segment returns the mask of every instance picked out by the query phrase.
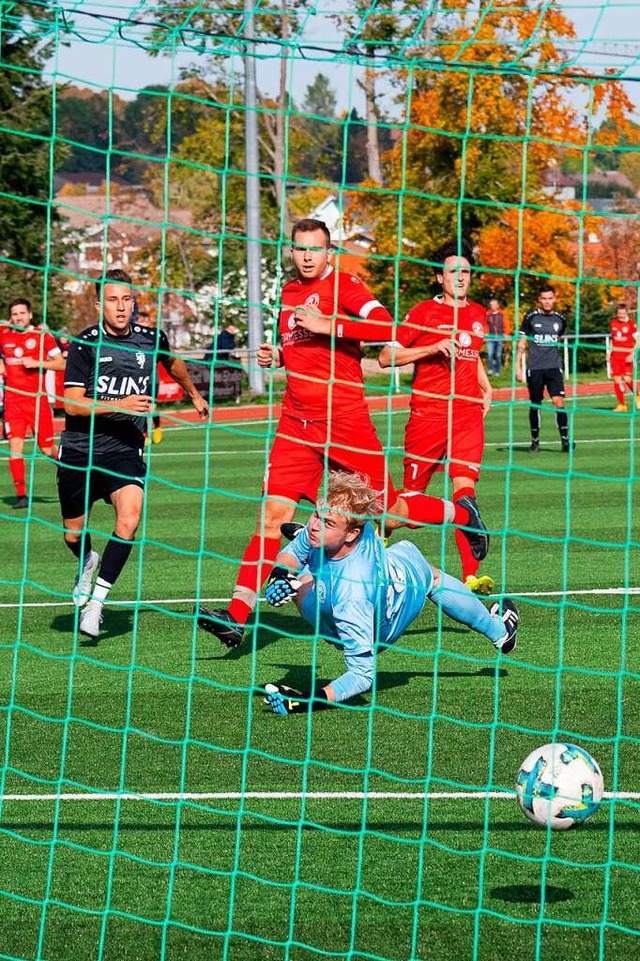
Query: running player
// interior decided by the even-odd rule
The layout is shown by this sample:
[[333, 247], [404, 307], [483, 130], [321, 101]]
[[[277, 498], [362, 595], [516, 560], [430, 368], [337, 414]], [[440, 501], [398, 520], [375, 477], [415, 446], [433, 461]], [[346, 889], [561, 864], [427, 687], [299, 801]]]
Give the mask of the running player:
[[[74, 604], [83, 608], [79, 631], [94, 639], [98, 639], [104, 601], [128, 559], [141, 516], [146, 470], [142, 457], [146, 419], [151, 411], [152, 399], [150, 395], [154, 366], [159, 356], [168, 373], [183, 387], [203, 421], [208, 417], [208, 405], [192, 384], [183, 360], [171, 356], [166, 336], [160, 331], [156, 347], [156, 333], [131, 321], [134, 301], [130, 275], [121, 270], [110, 270], [96, 285], [96, 308], [102, 322], [86, 329], [70, 346], [65, 377], [65, 403], [66, 421], [59, 452], [58, 487], [66, 544], [79, 562], [79, 571], [73, 590]], [[115, 527], [102, 556], [92, 549], [91, 535], [86, 525], [91, 506], [99, 498], [111, 504], [115, 512]], [[92, 592], [93, 577], [97, 573], [95, 587]]]
[[419, 615], [427, 598], [451, 618], [484, 635], [498, 652], [509, 655], [516, 646], [519, 612], [508, 598], [488, 609], [458, 580], [429, 564], [414, 544], [403, 540], [386, 549], [367, 518], [375, 516], [379, 509], [378, 496], [361, 477], [343, 472], [331, 473], [325, 497], [319, 499], [309, 523], [279, 555], [267, 587], [266, 600], [276, 608], [293, 599], [304, 620], [310, 624], [316, 635], [342, 650], [347, 670], [331, 682], [300, 693], [280, 683], [265, 685], [266, 701], [276, 715], [298, 713], [334, 702], [344, 702], [371, 689], [377, 655], [393, 644]]
[[29, 505], [26, 489], [25, 463], [23, 455], [24, 441], [31, 431], [43, 455], [53, 458], [57, 457], [57, 448], [54, 442], [54, 426], [44, 381], [46, 370], [63, 370], [64, 360], [52, 334], [41, 327], [32, 325], [33, 317], [30, 301], [20, 297], [9, 305], [9, 324], [0, 326], [0, 374], [5, 380], [4, 430], [9, 443], [9, 467], [16, 493], [15, 509], [26, 509]]
[[489, 540], [473, 498], [450, 502], [411, 491], [399, 497], [387, 472], [384, 454], [366, 405], [361, 364], [360, 341], [380, 341], [392, 338], [393, 322], [389, 313], [357, 277], [333, 269], [330, 234], [321, 220], [307, 219], [296, 222], [292, 235], [292, 257], [297, 277], [283, 287], [279, 326], [282, 347], [263, 344], [257, 355], [260, 367], [285, 366], [287, 385], [274, 443], [269, 457], [256, 529], [244, 553], [229, 609], [223, 610], [197, 609], [199, 626], [230, 647], [238, 647], [242, 640], [244, 627], [280, 550], [281, 525], [290, 523], [302, 498], [314, 503], [328, 467], [338, 467], [365, 475], [374, 489], [382, 494], [386, 528], [448, 523], [466, 526], [471, 548], [480, 559], [486, 555]]
[[[475, 504], [476, 489], [484, 448], [484, 419], [491, 406], [492, 389], [480, 356], [486, 330], [485, 309], [468, 299], [473, 255], [466, 242], [448, 241], [433, 254], [436, 280], [442, 291], [433, 299], [422, 301], [410, 310], [396, 331], [394, 342], [384, 347], [379, 358], [380, 366], [415, 364], [415, 370], [411, 399], [411, 413], [406, 426], [403, 488], [405, 492], [422, 492], [427, 488], [435, 472], [445, 467], [451, 479], [454, 503]], [[455, 540], [461, 560], [463, 581], [473, 592], [489, 594], [495, 587], [492, 577], [478, 574], [480, 561], [462, 531], [456, 529]]]

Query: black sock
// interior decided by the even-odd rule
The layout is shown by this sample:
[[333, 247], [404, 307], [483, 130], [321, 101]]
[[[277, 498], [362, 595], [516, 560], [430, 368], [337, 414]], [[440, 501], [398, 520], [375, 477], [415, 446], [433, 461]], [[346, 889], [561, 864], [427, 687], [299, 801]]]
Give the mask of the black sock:
[[78, 559], [82, 556], [84, 561], [86, 561], [92, 549], [92, 545], [91, 536], [89, 531], [85, 531], [80, 539], [72, 542], [65, 540], [65, 542], [74, 556]]
[[115, 583], [118, 577], [126, 563], [133, 546], [133, 541], [128, 541], [118, 538], [114, 531], [107, 544], [103, 554], [99, 572], [99, 577], [111, 585]]
[[568, 417], [566, 411], [560, 408], [556, 410], [556, 421], [562, 442], [568, 440]]
[[540, 427], [540, 410], [536, 407], [530, 407], [529, 412], [529, 419], [531, 435], [532, 440], [536, 441], [539, 439]]
[[152, 418], [152, 423], [154, 428], [159, 428], [161, 419], [160, 420], [160, 415], [154, 415]]

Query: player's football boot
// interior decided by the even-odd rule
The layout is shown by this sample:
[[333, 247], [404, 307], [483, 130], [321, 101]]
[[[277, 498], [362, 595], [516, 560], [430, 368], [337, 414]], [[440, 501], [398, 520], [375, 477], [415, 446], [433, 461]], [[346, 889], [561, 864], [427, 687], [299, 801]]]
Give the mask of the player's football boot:
[[530, 451], [536, 453], [540, 452], [540, 444], [539, 440], [535, 439], [532, 439], [530, 446]]
[[295, 522], [288, 522], [282, 524], [280, 527], [281, 534], [289, 541], [293, 541], [296, 536], [304, 529], [305, 525]]
[[499, 641], [494, 642], [494, 646], [503, 654], [511, 654], [517, 645], [517, 631], [519, 620], [519, 612], [515, 604], [509, 598], [503, 598], [501, 603], [494, 603], [490, 609], [490, 614], [499, 616], [503, 621], [506, 631], [505, 638]]
[[628, 408], [626, 404], [619, 404], [612, 410], [615, 412], [620, 413], [624, 412], [628, 412]]
[[163, 439], [163, 432], [161, 427], [157, 427], [152, 429], [152, 444], [160, 444]]
[[576, 445], [575, 441], [572, 442], [567, 439], [561, 439], [561, 450], [563, 453], [567, 453], [571, 450], [575, 449]]
[[297, 708], [299, 709], [301, 693], [282, 684], [277, 684], [267, 683], [264, 688], [265, 692], [264, 703], [268, 705], [273, 713], [279, 716], [286, 716]]
[[495, 582], [489, 575], [482, 575], [476, 576], [472, 575], [468, 575], [464, 582], [466, 587], [474, 594], [483, 595], [488, 595], [492, 594], [495, 588]]
[[102, 603], [96, 600], [90, 600], [83, 609], [80, 619], [79, 629], [81, 633], [91, 638], [96, 639], [99, 637], [101, 624], [103, 619], [102, 614]]
[[24, 495], [17, 497], [13, 505], [13, 509], [18, 509], [16, 510], [24, 509], [28, 509], [29, 505], [29, 498]]
[[95, 551], [91, 551], [81, 573], [78, 574], [75, 580], [72, 595], [74, 605], [78, 607], [83, 607], [91, 597], [93, 576], [98, 569], [101, 559], [100, 555]]
[[467, 528], [463, 528], [463, 532], [468, 540], [474, 559], [480, 561], [484, 560], [488, 553], [490, 541], [489, 535], [486, 527], [481, 517], [476, 500], [472, 495], [465, 495], [457, 501], [458, 506], [468, 511], [469, 517]]
[[228, 611], [222, 609], [212, 610], [198, 604], [194, 609], [197, 619], [198, 626], [203, 630], [217, 637], [223, 645], [231, 649], [237, 649], [242, 642], [245, 630], [233, 621]]

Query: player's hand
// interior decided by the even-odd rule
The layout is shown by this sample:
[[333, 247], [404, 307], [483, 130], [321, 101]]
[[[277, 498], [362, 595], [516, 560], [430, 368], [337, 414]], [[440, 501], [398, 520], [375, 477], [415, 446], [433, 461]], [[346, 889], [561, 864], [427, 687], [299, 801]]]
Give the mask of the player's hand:
[[37, 359], [29, 357], [24, 357], [22, 360], [22, 364], [24, 368], [29, 369], [34, 369], [39, 367], [40, 363]]
[[197, 392], [193, 398], [191, 398], [193, 406], [198, 413], [200, 420], [205, 421], [209, 418], [209, 406], [206, 400]]
[[294, 313], [294, 317], [297, 325], [302, 328], [316, 334], [327, 335], [331, 335], [332, 331], [332, 323], [331, 319], [321, 314], [309, 311], [303, 307], [297, 307]]
[[275, 346], [268, 343], [262, 343], [257, 352], [257, 363], [260, 368], [270, 368], [280, 366], [280, 355], [278, 347]]
[[275, 715], [284, 717], [292, 713], [301, 713], [307, 709], [307, 705], [301, 703], [302, 694], [294, 689], [282, 684], [267, 683], [264, 688], [265, 693], [264, 702], [271, 710]]
[[117, 400], [113, 406], [128, 413], [143, 414], [148, 414], [151, 409], [153, 401], [151, 396], [145, 395], [131, 395]]
[[482, 411], [484, 418], [488, 414], [491, 408], [492, 400], [492, 389], [490, 388], [486, 391], [482, 391]]
[[451, 358], [454, 348], [453, 341], [449, 338], [444, 338], [433, 345], [432, 350], [434, 355], [441, 355], [447, 358]]
[[301, 588], [302, 583], [295, 574], [283, 567], [275, 567], [272, 571], [267, 582], [265, 597], [268, 603], [274, 607], [281, 607], [292, 599]]

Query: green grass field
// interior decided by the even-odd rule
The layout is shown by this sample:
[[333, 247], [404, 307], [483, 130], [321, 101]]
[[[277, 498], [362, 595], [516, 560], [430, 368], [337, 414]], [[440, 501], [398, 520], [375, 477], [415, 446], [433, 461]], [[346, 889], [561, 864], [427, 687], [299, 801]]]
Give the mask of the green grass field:
[[[91, 959], [363, 959], [607, 959], [633, 959], [640, 946], [640, 598], [620, 590], [639, 583], [638, 495], [640, 416], [611, 415], [611, 397], [593, 398], [571, 408], [578, 446], [571, 456], [561, 455], [552, 413], [544, 411], [541, 454], [529, 454], [526, 405], [496, 405], [490, 418], [479, 500], [494, 537], [485, 570], [520, 604], [522, 620], [515, 656], [498, 662], [488, 642], [451, 623], [439, 623], [431, 604], [398, 645], [380, 657], [375, 691], [348, 707], [280, 720], [266, 711], [257, 688], [267, 680], [304, 685], [312, 663], [325, 681], [342, 672], [339, 652], [309, 636], [293, 610], [260, 608], [256, 629], [240, 651], [226, 652], [194, 628], [192, 599], [228, 599], [241, 553], [253, 526], [269, 435], [264, 423], [166, 429], [164, 443], [152, 449], [143, 538], [111, 596], [98, 646], [83, 643], [69, 597], [76, 570], [61, 540], [53, 467], [39, 459], [33, 463], [34, 501], [29, 517], [13, 512], [5, 444], [0, 449], [2, 560], [0, 588], [3, 775], [0, 832], [0, 958]], [[599, 759], [608, 792], [635, 792], [635, 799], [608, 799], [583, 830], [549, 834], [526, 821], [512, 797], [493, 798], [487, 792], [511, 792], [519, 764], [534, 747], [554, 739], [576, 741]], [[433, 562], [459, 574], [451, 530], [408, 533]], [[375, 416], [383, 442], [400, 446], [406, 413]], [[112, 510], [98, 503], [91, 517], [97, 549], [112, 530]], [[178, 792], [181, 799], [101, 797], [110, 794]], [[391, 457], [393, 477], [400, 480], [401, 454]], [[91, 792], [91, 800], [62, 799], [73, 792]]]

